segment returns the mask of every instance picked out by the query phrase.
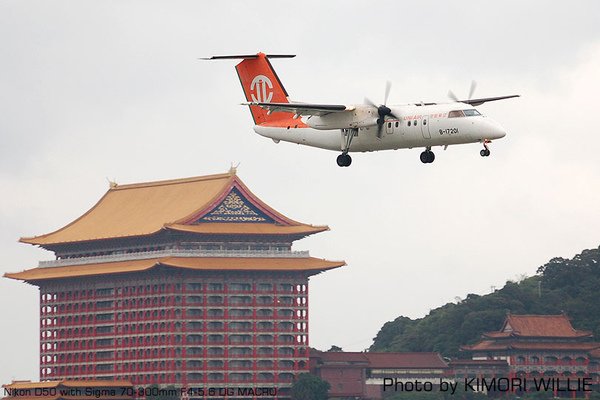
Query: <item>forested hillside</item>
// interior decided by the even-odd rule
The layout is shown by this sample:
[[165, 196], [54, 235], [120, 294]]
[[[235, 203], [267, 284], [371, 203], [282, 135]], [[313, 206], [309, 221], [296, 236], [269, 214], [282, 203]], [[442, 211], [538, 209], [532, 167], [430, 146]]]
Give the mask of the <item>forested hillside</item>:
[[503, 288], [487, 295], [482, 296], [471, 294], [457, 304], [449, 303], [432, 311], [423, 318], [415, 320], [402, 316], [383, 325], [369, 351], [436, 351], [445, 356], [459, 356], [459, 346], [476, 342], [483, 332], [499, 330], [507, 313], [520, 314], [555, 314], [566, 313], [571, 319], [572, 325], [578, 330], [591, 330], [597, 340], [600, 340], [600, 248], [585, 250], [572, 259], [555, 258], [539, 268], [535, 276], [516, 282], [507, 282]]

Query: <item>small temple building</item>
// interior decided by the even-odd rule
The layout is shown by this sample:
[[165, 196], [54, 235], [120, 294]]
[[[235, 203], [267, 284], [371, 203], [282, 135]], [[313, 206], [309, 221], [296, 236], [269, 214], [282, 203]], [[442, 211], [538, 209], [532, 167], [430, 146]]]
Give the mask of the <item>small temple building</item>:
[[55, 253], [55, 260], [39, 262], [39, 267], [4, 275], [40, 287], [40, 380], [128, 380], [136, 387], [159, 384], [190, 388], [215, 388], [232, 397], [248, 398], [247, 393], [238, 396], [237, 388], [271, 387], [278, 398], [285, 398], [295, 375], [309, 371], [309, 282], [311, 276], [345, 265], [344, 261], [330, 261], [311, 257], [307, 251], [292, 251], [292, 243], [309, 235], [329, 230], [328, 226], [314, 226], [295, 221], [277, 212], [251, 193], [233, 169], [228, 173], [175, 180], [112, 186], [88, 212], [59, 230], [40, 236], [22, 238], [21, 242], [39, 246]]
[[[508, 314], [500, 330], [483, 334], [481, 340], [475, 344], [462, 346], [461, 350], [472, 356], [470, 360], [451, 362], [458, 375], [465, 375], [484, 370], [488, 375], [506, 376], [531, 380], [541, 377], [559, 378], [559, 382], [566, 383], [569, 377], [572, 381], [585, 379], [597, 390], [600, 382], [600, 369], [599, 365], [600, 343], [593, 340], [591, 331], [574, 329], [567, 315], [518, 315]], [[584, 397], [590, 393], [568, 393], [574, 397]], [[506, 368], [493, 362], [506, 362]], [[555, 395], [559, 395], [559, 390], [555, 390]]]

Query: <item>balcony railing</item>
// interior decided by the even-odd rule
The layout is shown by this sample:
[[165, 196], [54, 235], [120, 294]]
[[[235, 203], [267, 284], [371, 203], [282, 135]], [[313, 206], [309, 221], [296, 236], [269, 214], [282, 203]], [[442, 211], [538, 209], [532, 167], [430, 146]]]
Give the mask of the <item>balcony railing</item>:
[[195, 249], [191, 250], [177, 249], [165, 249], [165, 250], [142, 252], [137, 252], [96, 256], [59, 259], [39, 262], [39, 267], [56, 267], [63, 266], [113, 262], [167, 257], [250, 257], [273, 258], [305, 258], [309, 257], [309, 251], [273, 250], [205, 250]]

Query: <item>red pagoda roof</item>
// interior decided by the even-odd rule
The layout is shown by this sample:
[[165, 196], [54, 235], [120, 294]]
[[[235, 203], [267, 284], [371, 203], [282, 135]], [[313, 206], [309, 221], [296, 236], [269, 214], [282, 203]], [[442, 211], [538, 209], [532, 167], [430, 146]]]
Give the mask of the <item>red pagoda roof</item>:
[[368, 364], [368, 368], [378, 368], [383, 369], [404, 368], [429, 369], [434, 368], [439, 369], [449, 367], [438, 353], [428, 352], [396, 352], [392, 353], [358, 352], [311, 352], [311, 358], [318, 358], [324, 363], [330, 364], [333, 363], [345, 363], [352, 364], [363, 363]]
[[331, 261], [309, 257], [302, 258], [246, 257], [168, 257], [104, 263], [75, 265], [56, 267], [48, 267], [36, 268], [14, 273], [5, 273], [4, 277], [27, 281], [34, 281], [63, 278], [70, 278], [120, 273], [126, 273], [146, 271], [159, 266], [195, 270], [218, 271], [298, 271], [319, 272], [343, 266], [346, 262], [340, 261]]
[[44, 235], [20, 238], [21, 242], [47, 247], [59, 244], [86, 242], [97, 240], [143, 236], [155, 234], [163, 230], [172, 230], [203, 234], [232, 235], [290, 235], [297, 238], [330, 229], [326, 226], [313, 226], [295, 221], [279, 213], [257, 198], [243, 183], [232, 169], [229, 173], [182, 179], [123, 185], [112, 185], [102, 198], [88, 211], [74, 221], [60, 229]]
[[582, 340], [590, 339], [593, 334], [589, 331], [581, 331], [573, 328], [569, 319], [566, 315], [515, 315], [509, 314], [506, 318], [500, 331], [484, 333], [482, 341], [472, 345], [461, 346], [462, 350], [470, 351], [509, 350], [507, 349], [524, 350], [590, 350], [600, 347], [600, 343]]
[[369, 360], [371, 368], [434, 368], [438, 369], [443, 368], [447, 368], [448, 366], [439, 353], [429, 352], [404, 352], [400, 353], [364, 353]]
[[592, 342], [529, 342], [507, 341], [502, 341], [484, 340], [473, 345], [461, 346], [461, 349], [471, 351], [505, 350], [513, 349], [514, 350], [580, 350], [589, 351], [600, 347], [600, 343]]
[[505, 320], [502, 329], [497, 332], [492, 332], [484, 333], [483, 337], [497, 339], [515, 337], [525, 338], [530, 337], [574, 338], [585, 337], [591, 337], [592, 333], [589, 331], [580, 331], [573, 328], [568, 317], [564, 314], [558, 315], [515, 315], [509, 314]]

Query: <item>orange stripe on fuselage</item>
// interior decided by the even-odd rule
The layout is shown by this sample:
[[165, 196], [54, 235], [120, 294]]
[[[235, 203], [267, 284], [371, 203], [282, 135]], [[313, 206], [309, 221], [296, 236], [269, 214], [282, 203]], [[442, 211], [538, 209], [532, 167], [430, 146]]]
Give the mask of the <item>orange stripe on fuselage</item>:
[[[256, 124], [265, 127], [284, 128], [309, 128], [309, 126], [304, 123], [300, 118], [294, 119], [293, 114], [285, 112], [281, 112], [277, 113], [270, 114], [273, 116], [277, 114], [281, 114], [283, 118], [281, 119], [277, 119], [259, 124]], [[290, 114], [293, 117], [289, 117]]]

